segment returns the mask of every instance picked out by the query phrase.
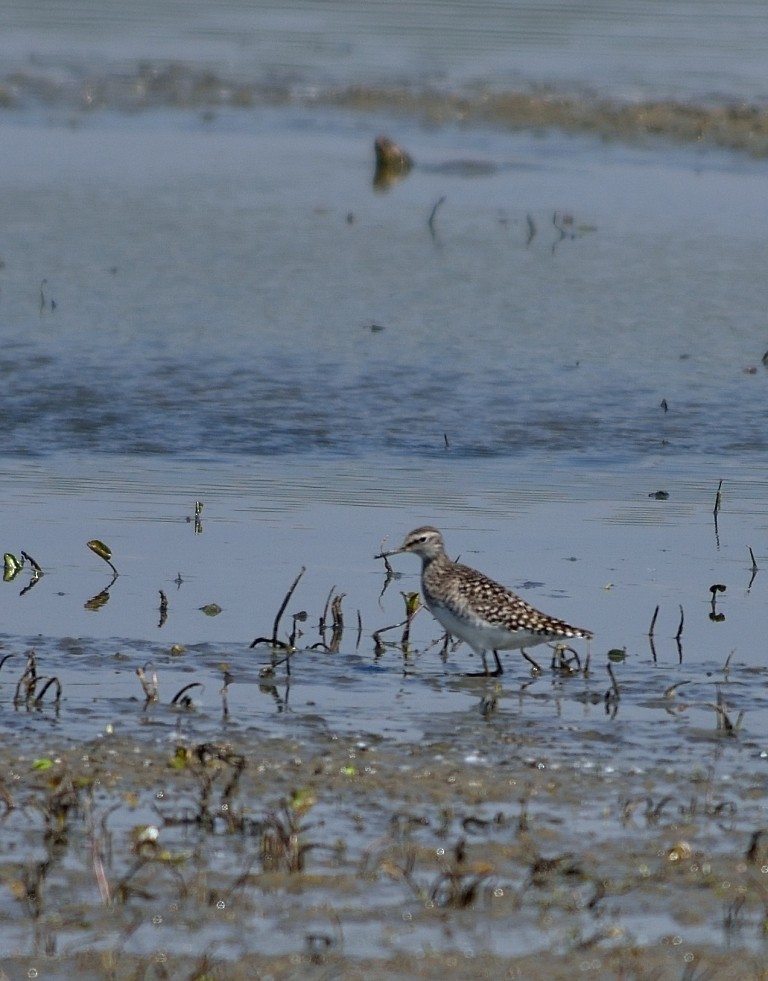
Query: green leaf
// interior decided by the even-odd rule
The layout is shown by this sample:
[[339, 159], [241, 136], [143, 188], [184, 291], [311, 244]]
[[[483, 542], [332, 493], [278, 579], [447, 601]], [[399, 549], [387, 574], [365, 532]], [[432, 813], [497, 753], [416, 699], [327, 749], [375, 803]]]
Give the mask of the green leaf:
[[87, 542], [87, 547], [91, 549], [91, 550], [105, 561], [110, 561], [112, 557], [111, 549], [104, 543], [99, 540], [95, 539]]
[[420, 607], [420, 596], [418, 592], [410, 592], [406, 593], [401, 593], [405, 601], [406, 609], [406, 616], [413, 616]]
[[14, 555], [11, 553], [4, 553], [4, 569], [3, 580], [7, 582], [12, 580], [16, 577], [23, 567], [23, 563]]

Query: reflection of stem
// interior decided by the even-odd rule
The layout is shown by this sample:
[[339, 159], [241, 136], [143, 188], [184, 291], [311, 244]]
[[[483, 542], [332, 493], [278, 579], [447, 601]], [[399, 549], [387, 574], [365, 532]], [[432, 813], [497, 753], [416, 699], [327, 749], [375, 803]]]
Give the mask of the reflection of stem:
[[656, 621], [659, 613], [659, 605], [657, 605], [654, 611], [649, 629], [648, 635], [653, 661], [656, 664], [657, 658], [654, 640], [654, 633]]
[[98, 610], [107, 603], [110, 597], [109, 591], [116, 581], [119, 575], [113, 566], [114, 575], [112, 579], [106, 587], [85, 603], [85, 608], [94, 611]]
[[434, 224], [437, 212], [440, 207], [446, 200], [445, 196], [443, 195], [436, 202], [432, 210], [427, 223], [429, 228], [430, 233], [434, 241], [436, 238], [436, 232]]
[[657, 664], [657, 655], [653, 635], [649, 633], [648, 638], [653, 662]]
[[680, 605], [680, 618], [678, 630], [675, 636], [675, 641], [677, 646], [678, 652], [679, 663], [682, 664], [683, 656], [681, 639], [684, 625], [684, 611], [682, 605]]
[[606, 667], [611, 681], [612, 691], [610, 697], [614, 698], [617, 700], [621, 698], [620, 689], [611, 665], [609, 663]]
[[19, 595], [22, 596], [31, 590], [40, 580], [43, 574], [42, 570], [39, 571], [35, 570], [28, 584], [21, 590]]
[[109, 591], [105, 589], [92, 597], [84, 603], [84, 608], [93, 611], [97, 610], [107, 603], [110, 597]]
[[759, 571], [753, 551], [751, 547], [747, 546], [749, 551], [752, 563], [751, 570], [751, 577], [747, 587], [747, 592], [749, 592], [753, 584], [758, 571]]
[[530, 245], [537, 233], [537, 229], [534, 221], [531, 215], [527, 214], [526, 218], [527, 222], [527, 231], [526, 246]]
[[709, 616], [710, 620], [717, 622], [721, 622], [725, 619], [725, 615], [717, 612], [716, 603], [717, 594], [726, 590], [725, 586], [721, 584], [714, 584], [710, 587], [711, 599], [711, 610]]
[[385, 564], [386, 577], [379, 596], [379, 600], [380, 602], [389, 585], [393, 580], [399, 578], [399, 574], [395, 572], [388, 559], [387, 554], [382, 552], [378, 557], [382, 558]]

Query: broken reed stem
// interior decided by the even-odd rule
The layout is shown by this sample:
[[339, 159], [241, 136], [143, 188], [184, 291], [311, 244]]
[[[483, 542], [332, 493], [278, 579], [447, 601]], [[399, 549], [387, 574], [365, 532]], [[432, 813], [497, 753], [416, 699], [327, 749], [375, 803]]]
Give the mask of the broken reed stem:
[[759, 570], [756, 561], [754, 553], [751, 547], [747, 546], [750, 556], [752, 563], [751, 572], [755, 573]]
[[327, 619], [328, 610], [336, 587], [333, 585], [330, 590], [319, 622], [319, 631], [321, 634], [324, 632]]
[[28, 553], [21, 549], [21, 555], [22, 559], [28, 561], [36, 575], [40, 576], [44, 574], [44, 571], [41, 567]]
[[379, 629], [373, 632], [372, 636], [377, 643], [380, 643], [380, 635], [386, 632], [405, 626], [409, 621], [407, 618], [406, 620]]
[[677, 632], [675, 636], [675, 640], [679, 642], [683, 632], [684, 626], [684, 611], [682, 605], [680, 605], [680, 619], [678, 628]]
[[722, 497], [722, 492], [721, 494], [723, 482], [722, 478], [719, 482], [718, 487], [716, 494], [714, 507], [713, 510], [713, 515], [716, 517], [721, 507]]
[[307, 569], [303, 565], [285, 596], [275, 618], [273, 626], [272, 638], [258, 637], [249, 645], [252, 648], [262, 643], [269, 643], [273, 647], [279, 647], [285, 649], [289, 648], [290, 645], [278, 640], [278, 633], [280, 621], [291, 598], [301, 578]]
[[[57, 676], [51, 676], [46, 682], [42, 689], [35, 699], [34, 704], [36, 708], [39, 708], [42, 704], [45, 695], [49, 688], [54, 685], [56, 686], [56, 695], [54, 699], [54, 705], [58, 707], [60, 703], [62, 691], [62, 686]], [[44, 679], [38, 678], [38, 682]]]
[[401, 627], [405, 628], [403, 636], [401, 639], [400, 647], [407, 643], [407, 638], [413, 618], [410, 614], [406, 619], [398, 623], [387, 626], [374, 631], [372, 635], [375, 645], [375, 652], [378, 657], [384, 652], [385, 645], [381, 638], [381, 634]]
[[150, 702], [157, 702], [159, 699], [159, 685], [156, 671], [154, 669], [151, 681], [146, 678], [144, 667], [136, 667], [136, 673], [145, 695], [145, 706]]
[[192, 682], [181, 688], [171, 700], [171, 704], [174, 705], [181, 703], [186, 706], [192, 703], [188, 697], [184, 698], [185, 694], [190, 690], [197, 687], [203, 687], [202, 682]]
[[295, 578], [284, 599], [279, 609], [273, 625], [272, 639], [273, 643], [277, 643], [277, 637], [280, 621], [287, 606], [301, 578], [306, 570], [303, 565]]
[[331, 607], [332, 617], [332, 628], [335, 633], [337, 631], [342, 632], [344, 625], [344, 620], [342, 610], [342, 602], [346, 595], [345, 593], [341, 593], [334, 597]]
[[659, 613], [660, 607], [657, 605], [653, 614], [649, 629], [648, 636], [653, 638], [655, 627], [656, 621]]

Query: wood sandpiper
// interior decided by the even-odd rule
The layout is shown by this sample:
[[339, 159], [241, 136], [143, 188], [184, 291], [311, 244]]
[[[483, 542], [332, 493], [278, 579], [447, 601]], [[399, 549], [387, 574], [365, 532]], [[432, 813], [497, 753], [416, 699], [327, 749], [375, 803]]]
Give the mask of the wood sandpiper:
[[[592, 639], [592, 633], [542, 613], [504, 586], [471, 567], [453, 561], [446, 555], [443, 537], [439, 529], [425, 525], [410, 532], [400, 547], [380, 554], [376, 558], [412, 551], [422, 559], [421, 585], [425, 605], [449, 634], [464, 641], [481, 657], [485, 674], [499, 675], [504, 672], [497, 651], [516, 649], [539, 671], [538, 665], [526, 653], [524, 648], [549, 641], [559, 641], [575, 638]], [[497, 670], [489, 673], [485, 656], [487, 650], [493, 651]]]

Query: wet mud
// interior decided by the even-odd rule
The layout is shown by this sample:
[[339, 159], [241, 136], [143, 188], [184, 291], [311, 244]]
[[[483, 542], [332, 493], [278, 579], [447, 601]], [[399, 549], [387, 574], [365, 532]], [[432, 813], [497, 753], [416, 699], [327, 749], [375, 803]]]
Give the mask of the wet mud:
[[[328, 654], [298, 652], [293, 676], [264, 681], [250, 689], [251, 711], [232, 703], [206, 709], [185, 699], [142, 703], [138, 683], [134, 697], [114, 703], [98, 738], [77, 739], [68, 702], [7, 705], [10, 688], [3, 689], [4, 712], [16, 712], [18, 737], [2, 747], [0, 892], [6, 977], [67, 978], [368, 978], [764, 978], [768, 836], [764, 826], [764, 754], [754, 736], [718, 725], [714, 711], [682, 730], [667, 729], [663, 748], [652, 755], [631, 746], [649, 741], [612, 725], [601, 681], [588, 682], [581, 722], [567, 722], [560, 700], [582, 700], [581, 684], [567, 696], [553, 675], [537, 680], [538, 718], [525, 701], [530, 682], [519, 668], [505, 683], [450, 674], [442, 683], [473, 696], [463, 711], [423, 717], [423, 735], [385, 736], [353, 709], [355, 690], [347, 686], [355, 730], [335, 725], [300, 683], [303, 673], [328, 669]], [[327, 683], [338, 689], [350, 669], [332, 667]], [[681, 700], [657, 711], [672, 718], [688, 707]], [[413, 685], [433, 688], [436, 683], [414, 673]], [[91, 701], [111, 701], [96, 688]], [[158, 656], [160, 681], [169, 674]], [[641, 697], [631, 683], [626, 697]]]

